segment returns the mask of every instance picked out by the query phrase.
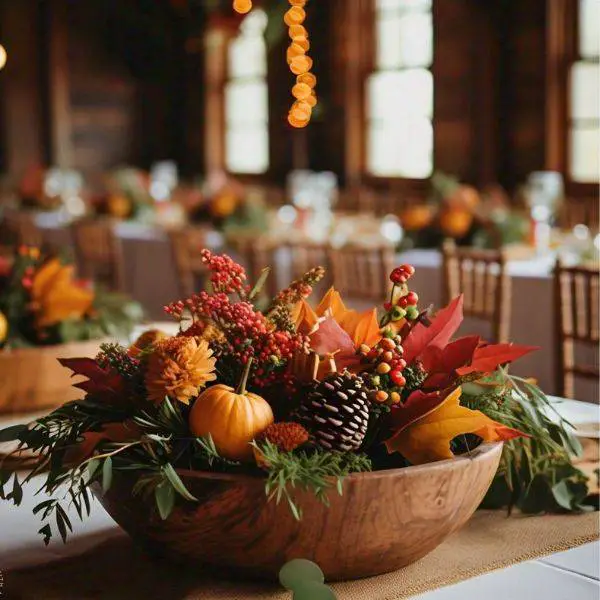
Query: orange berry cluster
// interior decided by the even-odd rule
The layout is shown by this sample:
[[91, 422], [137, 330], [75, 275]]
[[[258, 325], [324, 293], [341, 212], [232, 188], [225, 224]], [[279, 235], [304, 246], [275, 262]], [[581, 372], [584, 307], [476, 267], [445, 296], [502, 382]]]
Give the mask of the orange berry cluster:
[[252, 0], [233, 0], [233, 9], [237, 12], [241, 14], [247, 14], [252, 8]]
[[304, 9], [307, 0], [289, 0], [290, 8], [285, 14], [284, 21], [289, 29], [290, 45], [287, 50], [287, 61], [291, 71], [296, 77], [296, 82], [292, 89], [292, 94], [296, 100], [289, 111], [288, 121], [293, 127], [302, 128], [307, 126], [312, 116], [312, 110], [317, 103], [317, 98], [314, 90], [317, 80], [314, 74], [310, 72], [314, 61], [307, 55], [310, 45], [306, 28], [302, 25], [306, 17], [306, 13]]

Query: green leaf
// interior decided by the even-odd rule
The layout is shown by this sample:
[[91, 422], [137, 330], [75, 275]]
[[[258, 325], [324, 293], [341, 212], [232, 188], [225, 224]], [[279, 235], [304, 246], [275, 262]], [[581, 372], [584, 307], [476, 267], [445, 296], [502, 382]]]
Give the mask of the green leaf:
[[112, 483], [112, 459], [109, 457], [104, 460], [102, 468], [102, 488], [105, 494], [110, 488]]
[[19, 506], [21, 504], [23, 496], [23, 491], [19, 481], [18, 482], [18, 477], [16, 473], [15, 473], [13, 481], [13, 487], [11, 496], [15, 506]]
[[261, 273], [257, 281], [251, 291], [248, 297], [248, 300], [251, 301], [261, 292], [269, 276], [271, 271], [271, 267], [267, 267], [262, 269]]
[[175, 490], [168, 480], [164, 480], [155, 487], [155, 499], [159, 514], [162, 520], [166, 520], [172, 512], [175, 501]]
[[28, 425], [19, 424], [0, 430], [0, 443], [18, 441], [20, 441], [20, 435], [28, 431]]
[[48, 546], [49, 543], [52, 536], [51, 526], [49, 524], [45, 524], [39, 531], [38, 529], [38, 534], [40, 534], [44, 536], [44, 540], [43, 540], [45, 545]]
[[323, 584], [325, 579], [323, 572], [317, 564], [307, 559], [292, 559], [285, 564], [279, 571], [279, 581], [283, 587], [289, 590], [294, 590], [300, 584], [309, 581]]
[[568, 510], [573, 510], [573, 495], [566, 480], [562, 480], [556, 484], [552, 488], [552, 493], [558, 505]]
[[198, 500], [189, 492], [172, 465], [169, 463], [164, 465], [162, 469], [171, 484], [176, 491], [185, 499], [189, 501], [193, 501], [197, 502]]
[[86, 468], [87, 472], [88, 481], [92, 481], [97, 471], [101, 464], [101, 460], [95, 459], [91, 459], [87, 464]]
[[297, 585], [293, 590], [293, 600], [336, 600], [336, 596], [330, 588], [323, 583], [311, 581], [306, 581]]

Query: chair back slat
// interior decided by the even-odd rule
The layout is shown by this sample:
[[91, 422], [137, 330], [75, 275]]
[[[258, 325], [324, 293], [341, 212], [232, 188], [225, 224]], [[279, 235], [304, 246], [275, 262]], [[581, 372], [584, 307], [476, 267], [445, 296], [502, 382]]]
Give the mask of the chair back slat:
[[557, 309], [556, 322], [557, 345], [556, 367], [558, 393], [563, 396], [572, 398], [574, 396], [575, 376], [597, 381], [600, 376], [598, 365], [582, 365], [580, 360], [576, 360], [575, 355], [576, 346], [597, 347], [600, 340], [599, 303], [600, 270], [596, 267], [565, 267], [559, 260], [556, 265], [554, 275], [555, 301]]
[[35, 221], [35, 214], [30, 212], [20, 211], [7, 211], [3, 217], [0, 239], [3, 244], [10, 245], [21, 245], [32, 246], [41, 248], [43, 245], [43, 237], [42, 232]]
[[72, 224], [72, 238], [74, 243], [79, 275], [93, 280], [115, 291], [124, 291], [124, 284], [122, 250], [120, 241], [114, 230], [114, 223], [108, 219], [83, 219]]
[[378, 303], [387, 300], [390, 287], [388, 278], [394, 264], [394, 249], [390, 246], [361, 247], [348, 245], [341, 248], [331, 248], [330, 253], [334, 285], [346, 298], [364, 301], [374, 301]]
[[203, 227], [199, 227], [190, 226], [181, 229], [170, 231], [169, 236], [173, 258], [176, 266], [179, 284], [179, 290], [181, 297], [189, 297], [198, 291], [199, 280], [205, 276], [206, 272], [206, 265], [202, 262], [201, 253], [202, 249], [206, 247], [207, 233], [207, 229]]
[[493, 250], [477, 250], [469, 248], [458, 249], [454, 244], [446, 243], [443, 250], [444, 293], [446, 303], [463, 293], [464, 302], [463, 309], [465, 316], [479, 319], [489, 322], [492, 328], [492, 335], [495, 341], [507, 341], [509, 335], [510, 313], [510, 279], [507, 274], [505, 257], [501, 251]]

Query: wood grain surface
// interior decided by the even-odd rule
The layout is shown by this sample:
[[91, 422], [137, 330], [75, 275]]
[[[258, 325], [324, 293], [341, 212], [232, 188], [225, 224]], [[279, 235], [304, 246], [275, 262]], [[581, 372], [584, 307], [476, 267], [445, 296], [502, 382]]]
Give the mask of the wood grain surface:
[[95, 340], [58, 345], [0, 351], [0, 414], [13, 413], [30, 413], [45, 408], [59, 407], [62, 403], [82, 397], [82, 391], [72, 387], [77, 380], [71, 378], [71, 372], [58, 362], [58, 358], [93, 357], [98, 353], [100, 344], [106, 340]]
[[302, 521], [295, 521], [284, 501], [278, 505], [265, 497], [264, 480], [245, 476], [201, 472], [179, 471], [180, 476], [199, 503], [178, 502], [171, 516], [164, 522], [158, 516], [151, 500], [132, 496], [132, 488], [135, 478], [117, 474], [111, 488], [103, 497], [97, 486], [95, 492], [108, 512], [135, 540], [154, 552], [179, 562], [208, 565], [216, 569], [251, 578], [273, 579], [286, 561], [299, 556], [319, 563], [329, 581], [355, 579], [393, 571], [416, 561], [430, 552], [468, 520], [481, 502], [497, 470], [502, 448], [502, 444], [485, 444], [467, 456], [421, 466], [353, 475], [345, 479], [342, 497], [333, 489], [329, 495], [331, 506], [327, 508], [308, 492], [298, 493], [296, 498], [304, 513]]

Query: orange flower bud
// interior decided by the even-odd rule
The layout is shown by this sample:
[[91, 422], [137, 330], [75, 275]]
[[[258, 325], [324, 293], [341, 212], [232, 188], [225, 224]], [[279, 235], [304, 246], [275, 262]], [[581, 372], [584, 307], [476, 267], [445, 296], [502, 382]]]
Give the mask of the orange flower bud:
[[290, 64], [290, 68], [292, 72], [296, 75], [300, 75], [307, 72], [312, 68], [313, 62], [311, 58], [305, 55], [304, 55], [294, 57]]
[[292, 89], [292, 95], [299, 100], [304, 100], [311, 96], [312, 92], [311, 88], [307, 85], [302, 83], [297, 83]]
[[249, 12], [252, 8], [252, 0], [234, 0], [233, 5], [234, 10], [240, 14], [245, 14]]
[[297, 82], [300, 83], [304, 83], [308, 85], [309, 87], [313, 88], [316, 86], [317, 80], [316, 76], [312, 73], [308, 72], [306, 73], [300, 74], [297, 78]]
[[288, 26], [299, 25], [303, 23], [306, 17], [306, 14], [303, 8], [298, 6], [293, 6], [284, 14], [284, 21]]

